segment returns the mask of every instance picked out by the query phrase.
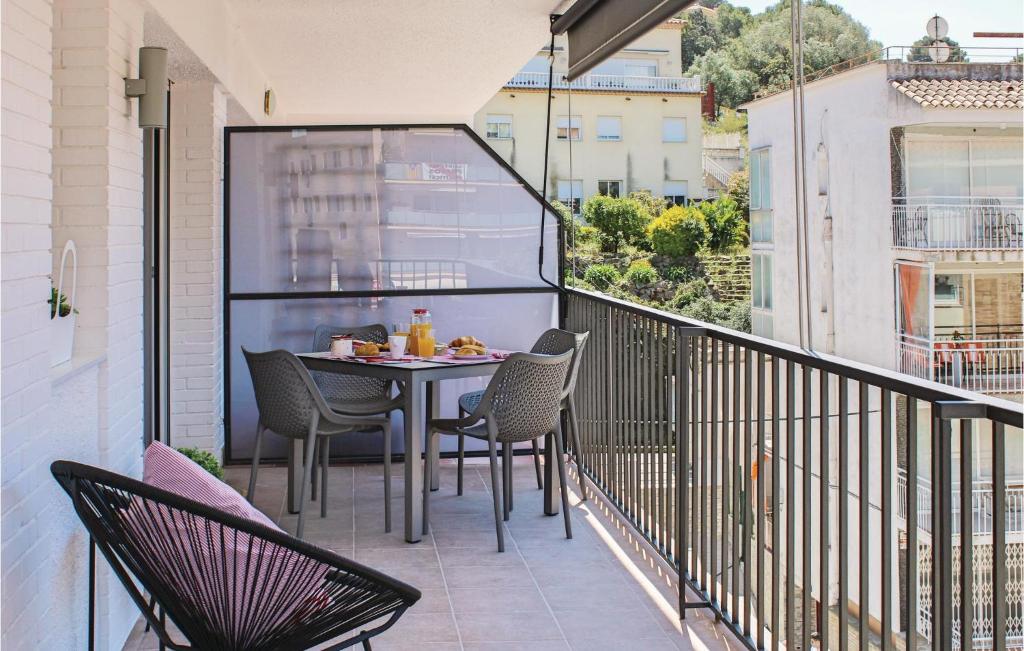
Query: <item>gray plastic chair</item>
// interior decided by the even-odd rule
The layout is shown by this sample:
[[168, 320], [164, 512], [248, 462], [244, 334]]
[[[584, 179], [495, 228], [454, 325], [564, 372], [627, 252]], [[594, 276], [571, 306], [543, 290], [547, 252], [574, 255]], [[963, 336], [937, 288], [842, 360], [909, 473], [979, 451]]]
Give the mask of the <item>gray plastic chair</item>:
[[329, 465], [329, 441], [331, 436], [350, 432], [381, 428], [384, 437], [385, 505], [385, 532], [391, 531], [391, 426], [388, 417], [348, 416], [337, 413], [330, 408], [305, 367], [292, 353], [282, 350], [255, 353], [242, 348], [252, 379], [259, 416], [247, 499], [253, 501], [259, 465], [261, 445], [264, 433], [270, 431], [287, 438], [304, 440], [304, 459], [303, 474], [299, 497], [300, 509], [296, 537], [302, 538], [305, 519], [305, 488], [310, 479], [317, 441], [321, 438], [326, 439], [321, 446], [322, 464], [321, 517], [326, 517], [326, 484]]
[[[589, 332], [579, 333], [553, 328], [543, 333], [534, 344], [530, 352], [540, 354], [552, 355], [572, 351], [573, 355], [569, 373], [567, 377], [561, 407], [568, 412], [573, 453], [579, 472], [581, 499], [587, 500], [583, 479], [579, 437], [575, 407], [574, 390], [580, 366], [583, 358], [582, 353], [589, 336]], [[458, 399], [460, 417], [464, 417], [474, 411], [484, 395], [484, 391], [480, 390], [464, 394]], [[458, 441], [458, 475], [457, 495], [463, 494], [464, 437], [460, 435]], [[533, 439], [533, 453], [538, 489], [543, 489], [543, 482], [538, 441]], [[512, 473], [511, 459], [512, 447], [502, 445], [503, 469], [507, 468], [506, 472]], [[510, 508], [513, 502], [510, 488], [509, 500]], [[511, 475], [506, 480], [511, 487]]]
[[[566, 534], [566, 538], [572, 538], [560, 420], [562, 398], [573, 355], [571, 350], [558, 355], [545, 355], [529, 353], [514, 353], [499, 367], [476, 406], [468, 417], [456, 419], [433, 419], [428, 426], [423, 496], [423, 534], [429, 533], [429, 506], [431, 478], [431, 462], [440, 434], [454, 434], [488, 441], [495, 520], [499, 552], [504, 551], [502, 520], [507, 520], [510, 508], [511, 474], [504, 473], [504, 488], [498, 485], [497, 443], [510, 450], [513, 443], [535, 440], [551, 433], [555, 445]], [[504, 457], [504, 466], [511, 459], [509, 455]], [[505, 508], [499, 506], [500, 499]]]
[[[395, 397], [391, 397], [392, 382], [388, 380], [318, 371], [309, 373], [333, 411], [349, 415], [365, 415], [386, 414], [394, 410], [402, 408], [403, 398], [400, 393]], [[314, 332], [312, 352], [330, 351], [331, 336], [350, 333], [354, 338], [379, 344], [388, 342], [388, 329], [381, 323], [363, 326], [318, 325]]]

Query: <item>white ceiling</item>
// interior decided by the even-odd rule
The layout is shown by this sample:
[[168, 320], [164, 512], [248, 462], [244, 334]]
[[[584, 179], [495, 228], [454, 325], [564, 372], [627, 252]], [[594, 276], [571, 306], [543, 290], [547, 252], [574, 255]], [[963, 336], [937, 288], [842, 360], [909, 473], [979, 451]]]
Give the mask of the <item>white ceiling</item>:
[[548, 39], [549, 15], [564, 3], [559, 0], [227, 0], [230, 12], [258, 67], [277, 96], [277, 110], [272, 121], [296, 123], [331, 122], [447, 122], [468, 120]]

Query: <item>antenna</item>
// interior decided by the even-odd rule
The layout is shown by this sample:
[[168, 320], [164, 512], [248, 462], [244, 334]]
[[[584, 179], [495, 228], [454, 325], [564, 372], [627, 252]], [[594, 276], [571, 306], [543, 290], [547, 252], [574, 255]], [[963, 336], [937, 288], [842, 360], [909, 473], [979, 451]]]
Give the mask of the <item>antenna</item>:
[[926, 32], [928, 36], [932, 41], [927, 51], [930, 59], [936, 62], [944, 62], [948, 61], [951, 51], [949, 46], [945, 41], [948, 34], [949, 26], [947, 20], [936, 14], [927, 21], [926, 26]]

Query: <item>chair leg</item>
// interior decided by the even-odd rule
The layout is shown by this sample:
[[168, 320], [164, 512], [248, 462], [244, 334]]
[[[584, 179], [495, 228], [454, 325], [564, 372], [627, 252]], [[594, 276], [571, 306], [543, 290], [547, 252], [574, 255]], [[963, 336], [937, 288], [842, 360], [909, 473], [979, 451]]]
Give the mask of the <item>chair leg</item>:
[[564, 516], [566, 535], [568, 539], [572, 539], [571, 518], [569, 507], [567, 487], [565, 462], [560, 431], [556, 431], [553, 436], [556, 448], [556, 462], [558, 466], [562, 509]]
[[318, 472], [317, 472], [319, 463], [321, 446], [321, 442], [319, 436], [314, 444], [314, 452], [313, 456], [314, 460], [314, 465], [312, 469], [311, 486], [311, 500], [315, 502], [318, 498], [318, 481], [317, 483]]
[[362, 642], [362, 646], [364, 650], [365, 651], [372, 651], [369, 639], [364, 639]]
[[392, 432], [390, 423], [386, 423], [383, 427], [384, 447], [384, 475], [385, 517], [385, 533], [391, 532], [392, 527], [391, 504], [392, 464], [391, 458], [392, 454]]
[[508, 522], [510, 513], [512, 509], [512, 481], [513, 481], [511, 469], [512, 451], [512, 443], [502, 443], [502, 451], [501, 449], [502, 461], [503, 495], [503, 519]]
[[261, 448], [261, 444], [265, 430], [262, 425], [258, 425], [257, 430], [257, 435], [252, 460], [250, 478], [247, 494], [247, 499], [251, 505], [254, 499], [254, 494], [259, 466]]
[[503, 528], [501, 508], [498, 502], [502, 499], [498, 471], [497, 446], [496, 442], [493, 438], [489, 440], [489, 455], [494, 513], [499, 552], [504, 552]]
[[539, 490], [543, 490], [543, 482], [539, 444], [537, 439], [533, 439], [532, 444], [533, 456], [538, 488]]
[[95, 578], [96, 552], [95, 541], [90, 535], [89, 542], [89, 595], [88, 614], [89, 618], [88, 629], [88, 647], [89, 651], [94, 651], [95, 647]]
[[[422, 534], [426, 536], [429, 532], [429, 501], [431, 492], [430, 488], [432, 483], [432, 466], [431, 462], [436, 433], [432, 428], [428, 428], [426, 439], [426, 447], [424, 461], [422, 511]], [[419, 460], [412, 459], [405, 461], [408, 463], [415, 463]]]
[[[462, 434], [458, 434], [457, 476], [457, 495], [462, 496], [463, 493], [464, 452], [465, 448], [465, 436]], [[458, 410], [460, 420], [467, 415], [464, 409], [460, 406]]]
[[579, 436], [578, 422], [575, 407], [575, 403], [570, 398], [568, 409], [570, 432], [572, 438], [573, 452], [577, 468], [581, 501], [586, 501], [588, 498], [585, 484], [582, 460], [582, 451]]
[[[327, 483], [329, 467], [330, 443], [330, 437], [327, 437], [318, 442], [320, 447], [321, 456], [320, 460], [321, 466], [321, 478], [320, 482], [321, 486], [320, 504], [321, 518], [327, 518]], [[314, 489], [316, 484], [314, 483]]]
[[318, 428], [319, 414], [315, 414], [311, 422], [304, 448], [304, 456], [303, 477], [300, 485], [299, 504], [299, 514], [296, 535], [300, 540], [303, 536], [305, 519], [305, 499], [306, 488], [309, 483], [314, 459], [315, 443]]

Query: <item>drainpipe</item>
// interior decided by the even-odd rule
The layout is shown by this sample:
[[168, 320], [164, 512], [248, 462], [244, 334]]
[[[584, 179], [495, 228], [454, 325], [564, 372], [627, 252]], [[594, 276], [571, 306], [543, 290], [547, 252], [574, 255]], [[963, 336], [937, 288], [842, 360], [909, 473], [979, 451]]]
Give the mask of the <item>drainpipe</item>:
[[833, 234], [834, 222], [831, 210], [829, 154], [825, 139], [825, 125], [828, 109], [824, 110], [820, 124], [820, 139], [817, 149], [818, 179], [819, 186], [818, 193], [821, 200], [823, 213], [822, 232], [823, 263], [821, 301], [821, 311], [825, 316], [825, 353], [835, 353], [835, 309], [836, 289], [834, 283], [834, 239]]

